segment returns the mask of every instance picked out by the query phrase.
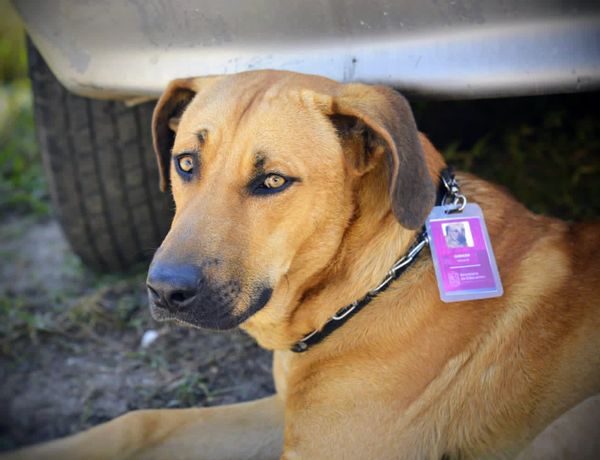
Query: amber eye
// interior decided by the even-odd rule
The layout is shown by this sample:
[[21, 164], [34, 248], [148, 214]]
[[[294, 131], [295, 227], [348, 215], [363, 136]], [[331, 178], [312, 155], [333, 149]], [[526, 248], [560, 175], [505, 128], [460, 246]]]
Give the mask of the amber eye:
[[177, 158], [177, 163], [180, 170], [185, 173], [191, 173], [193, 170], [194, 165], [194, 161], [191, 155], [183, 155]]
[[275, 174], [269, 174], [265, 179], [263, 183], [265, 187], [266, 187], [270, 189], [276, 189], [281, 187], [286, 183], [286, 179], [283, 177], [279, 175]]
[[298, 178], [290, 177], [276, 173], [270, 173], [257, 177], [247, 185], [249, 192], [253, 195], [269, 195], [276, 194], [285, 190], [295, 182], [299, 180]]

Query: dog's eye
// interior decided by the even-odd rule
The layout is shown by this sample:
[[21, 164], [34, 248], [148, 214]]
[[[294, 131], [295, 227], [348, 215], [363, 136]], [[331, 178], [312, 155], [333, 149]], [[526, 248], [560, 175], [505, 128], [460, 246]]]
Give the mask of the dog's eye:
[[180, 176], [185, 180], [191, 180], [196, 164], [196, 159], [193, 154], [188, 153], [184, 153], [174, 158], [176, 169]]
[[270, 173], [265, 175], [257, 177], [248, 186], [250, 193], [256, 195], [266, 195], [281, 192], [298, 179], [287, 177], [281, 174], [274, 173]]
[[193, 171], [194, 161], [193, 163], [193, 158], [189, 155], [185, 155], [183, 156], [178, 158], [177, 160], [179, 167], [183, 172], [190, 173]]
[[279, 175], [275, 174], [269, 174], [265, 179], [263, 183], [264, 187], [268, 188], [269, 189], [277, 189], [283, 186], [287, 182], [285, 178]]

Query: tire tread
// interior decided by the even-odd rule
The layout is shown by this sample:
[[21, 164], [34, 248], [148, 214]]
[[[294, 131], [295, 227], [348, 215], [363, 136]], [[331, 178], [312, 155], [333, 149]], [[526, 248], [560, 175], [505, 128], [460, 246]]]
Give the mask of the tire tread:
[[55, 212], [72, 248], [86, 265], [103, 272], [126, 270], [138, 263], [149, 259], [164, 237], [172, 217], [172, 203], [169, 197], [158, 190], [158, 174], [151, 141], [150, 124], [154, 102], [131, 107], [116, 101], [93, 100], [72, 94], [61, 85], [51, 72], [34, 46], [29, 41], [28, 46], [30, 76], [34, 95], [34, 113], [38, 139]]

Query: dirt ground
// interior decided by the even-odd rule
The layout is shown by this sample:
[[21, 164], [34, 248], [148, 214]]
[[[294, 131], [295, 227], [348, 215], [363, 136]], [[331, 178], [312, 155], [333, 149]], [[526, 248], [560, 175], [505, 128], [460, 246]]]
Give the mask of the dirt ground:
[[[271, 356], [241, 331], [215, 333], [156, 323], [151, 319], [147, 306], [143, 268], [128, 277], [98, 277], [84, 269], [70, 251], [55, 220], [21, 216], [0, 223], [0, 443], [2, 450], [59, 437], [87, 428], [133, 409], [219, 405], [257, 398], [274, 392], [271, 374]], [[142, 338], [147, 331], [155, 331], [159, 337], [147, 347], [142, 346]]]

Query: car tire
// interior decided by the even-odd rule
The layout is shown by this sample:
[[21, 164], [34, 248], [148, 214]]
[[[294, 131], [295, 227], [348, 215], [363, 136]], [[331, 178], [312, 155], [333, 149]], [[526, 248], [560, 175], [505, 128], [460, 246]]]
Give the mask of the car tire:
[[169, 196], [159, 191], [157, 166], [152, 146], [150, 126], [154, 102], [128, 107], [122, 102], [89, 99], [72, 94], [58, 82], [35, 47], [28, 42], [29, 73], [33, 90], [34, 112], [37, 134], [54, 209], [72, 249], [86, 265], [98, 271], [107, 272], [126, 270], [150, 257], [160, 244], [170, 225], [173, 206]]

